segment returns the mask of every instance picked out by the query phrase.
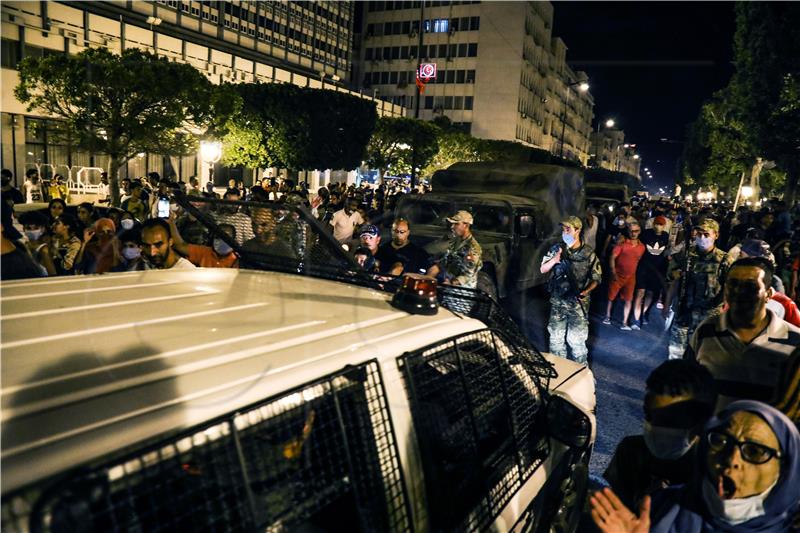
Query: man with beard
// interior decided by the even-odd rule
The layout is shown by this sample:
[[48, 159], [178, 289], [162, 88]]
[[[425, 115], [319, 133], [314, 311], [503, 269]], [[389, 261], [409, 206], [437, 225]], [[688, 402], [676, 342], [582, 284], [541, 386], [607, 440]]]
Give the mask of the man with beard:
[[438, 263], [429, 270], [429, 275], [436, 277], [441, 273], [444, 278], [443, 284], [458, 285], [470, 288], [477, 288], [478, 273], [482, 266], [482, 250], [471, 231], [474, 220], [471, 213], [461, 210], [453, 216], [446, 219], [450, 226], [452, 237], [446, 251]]
[[396, 219], [392, 225], [392, 240], [380, 246], [376, 258], [379, 262], [381, 273], [397, 276], [406, 273], [425, 274], [432, 265], [432, 259], [426, 251], [410, 241], [410, 227], [408, 221], [401, 219]]
[[242, 249], [243, 253], [241, 267], [246, 268], [258, 267], [260, 261], [269, 261], [274, 263], [276, 259], [283, 264], [290, 267], [296, 264], [298, 258], [296, 253], [288, 243], [279, 237], [279, 214], [272, 209], [259, 207], [251, 209], [252, 231], [255, 236], [244, 243]]
[[793, 351], [800, 345], [800, 329], [777, 317], [766, 306], [773, 293], [770, 283], [773, 273], [772, 264], [764, 258], [753, 257], [737, 260], [730, 269], [725, 284], [724, 292], [728, 310], [720, 315], [707, 319], [697, 328], [684, 355], [684, 359], [693, 359], [709, 369], [717, 384], [720, 395], [718, 409], [737, 399], [748, 399], [771, 403], [777, 400], [777, 392]]
[[164, 219], [156, 218], [147, 220], [142, 226], [141, 242], [142, 248], [142, 252], [146, 261], [145, 269], [194, 269], [195, 267], [191, 262], [186, 259], [179, 256], [172, 248], [173, 243], [169, 225]]
[[340, 243], [345, 243], [352, 239], [355, 228], [365, 223], [365, 221], [358, 210], [358, 200], [354, 198], [350, 197], [345, 202], [344, 208], [334, 213], [329, 223], [332, 228], [334, 238]]

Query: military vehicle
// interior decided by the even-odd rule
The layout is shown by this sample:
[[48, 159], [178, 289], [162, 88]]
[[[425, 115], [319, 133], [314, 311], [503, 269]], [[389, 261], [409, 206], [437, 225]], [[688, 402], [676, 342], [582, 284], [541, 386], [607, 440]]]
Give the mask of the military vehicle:
[[547, 277], [540, 273], [539, 267], [544, 254], [560, 232], [559, 223], [569, 215], [581, 216], [584, 210], [583, 174], [580, 169], [545, 164], [484, 162], [486, 163], [457, 163], [444, 170], [438, 171], [432, 177], [432, 193], [423, 196], [407, 194], [398, 204], [396, 214], [409, 221], [411, 228], [411, 239], [435, 256], [440, 255], [447, 246], [450, 234], [446, 218], [463, 209], [471, 212], [475, 220], [472, 230], [483, 251], [482, 264], [477, 287], [490, 295], [501, 299], [544, 283]]

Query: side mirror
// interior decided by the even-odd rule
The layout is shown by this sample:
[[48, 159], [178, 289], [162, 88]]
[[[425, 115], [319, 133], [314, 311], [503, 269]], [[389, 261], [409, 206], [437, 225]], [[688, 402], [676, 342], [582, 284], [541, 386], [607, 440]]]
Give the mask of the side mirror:
[[527, 238], [535, 236], [535, 224], [534, 217], [529, 215], [524, 215], [519, 217], [519, 229], [520, 237]]
[[552, 437], [571, 447], [582, 449], [588, 446], [591, 441], [592, 426], [589, 417], [578, 408], [560, 396], [551, 396], [547, 406], [547, 416], [549, 432]]

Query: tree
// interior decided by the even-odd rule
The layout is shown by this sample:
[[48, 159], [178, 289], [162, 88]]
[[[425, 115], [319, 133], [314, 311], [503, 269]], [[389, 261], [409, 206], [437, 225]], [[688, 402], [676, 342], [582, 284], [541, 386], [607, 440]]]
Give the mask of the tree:
[[294, 171], [302, 169], [346, 169], [358, 167], [365, 156], [365, 149], [375, 125], [377, 113], [374, 103], [348, 94], [334, 91], [304, 88], [289, 84], [239, 84], [236, 88], [243, 100], [242, 113], [233, 119], [230, 131], [223, 141], [226, 164], [239, 164], [253, 168], [266, 166], [284, 168]]
[[408, 118], [379, 118], [367, 148], [367, 162], [373, 168], [377, 168], [381, 177], [386, 170], [398, 174], [410, 174], [414, 166], [421, 168], [425, 167], [436, 154], [439, 149], [439, 130], [437, 126], [429, 122]]
[[738, 186], [741, 174], [750, 170], [758, 155], [747, 134], [746, 126], [741, 120], [739, 110], [734, 99], [735, 89], [730, 85], [716, 93], [712, 99], [703, 105], [698, 119], [690, 125], [683, 153], [682, 184], [703, 187], [714, 186], [721, 189], [731, 189]]
[[736, 4], [737, 26], [734, 42], [734, 62], [736, 69], [733, 86], [736, 104], [750, 142], [765, 159], [775, 161], [780, 169], [786, 172], [785, 199], [790, 202], [794, 200], [800, 168], [800, 49], [800, 4], [793, 2], [741, 2]]
[[19, 83], [15, 89], [16, 98], [28, 105], [28, 111], [37, 110], [58, 119], [58, 134], [69, 140], [75, 148], [107, 154], [110, 158], [110, 187], [113, 205], [119, 204], [118, 170], [141, 151], [168, 155], [184, 155], [196, 150], [198, 134], [217, 132], [239, 105], [239, 98], [226, 86], [214, 86], [197, 70], [188, 64], [176, 63], [139, 49], [127, 49], [119, 56], [104, 48], [82, 50], [77, 56], [60, 55], [26, 58], [19, 65]]

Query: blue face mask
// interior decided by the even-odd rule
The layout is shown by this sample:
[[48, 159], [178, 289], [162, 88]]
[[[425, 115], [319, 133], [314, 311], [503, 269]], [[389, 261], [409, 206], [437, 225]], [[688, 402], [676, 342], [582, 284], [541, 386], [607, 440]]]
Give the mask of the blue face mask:
[[713, 238], [709, 237], [697, 236], [695, 241], [698, 248], [703, 251], [709, 251], [713, 246], [714, 242]]
[[571, 234], [566, 233], [562, 233], [562, 239], [564, 242], [568, 247], [572, 246], [575, 242], [575, 237]]
[[221, 256], [225, 256], [229, 254], [233, 251], [232, 247], [227, 244], [226, 242], [221, 239], [217, 238], [213, 240], [213, 248], [216, 253]]

